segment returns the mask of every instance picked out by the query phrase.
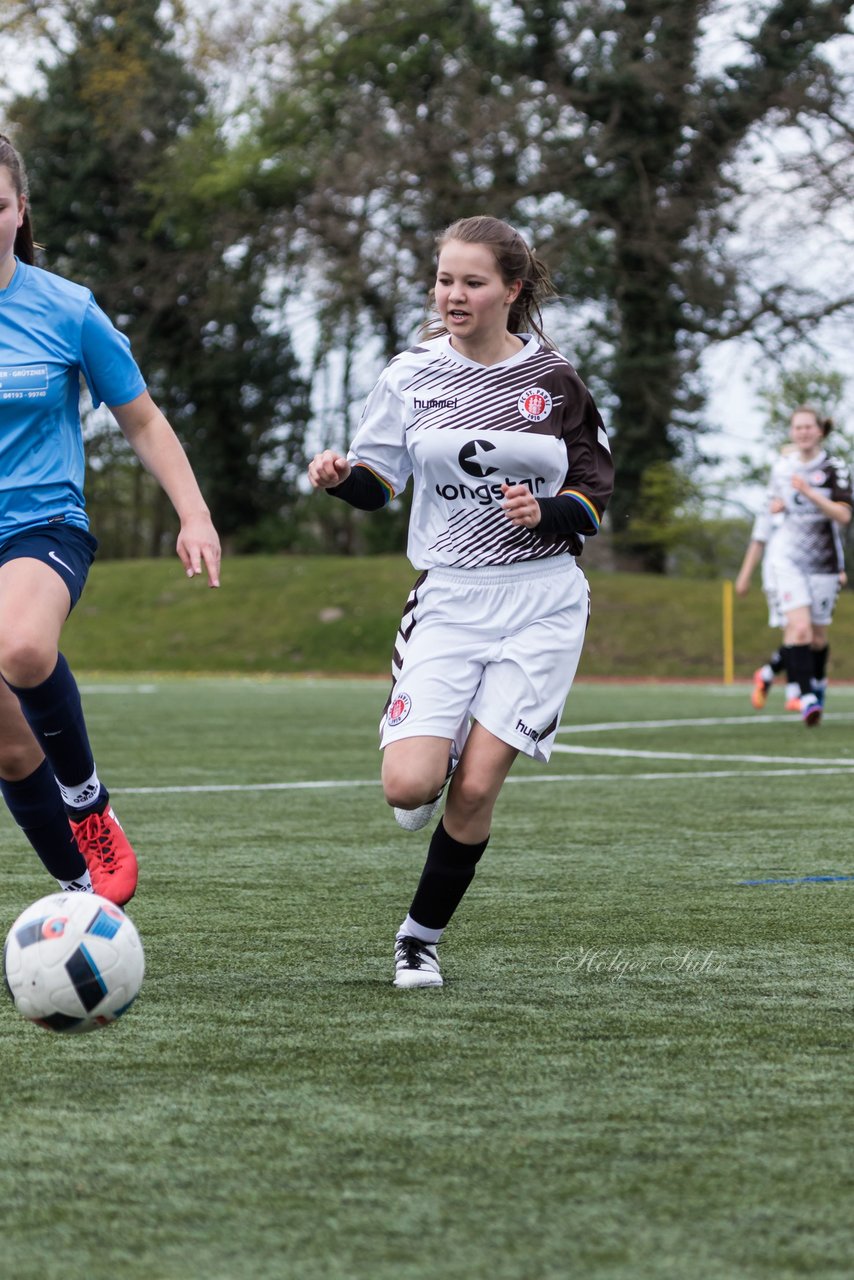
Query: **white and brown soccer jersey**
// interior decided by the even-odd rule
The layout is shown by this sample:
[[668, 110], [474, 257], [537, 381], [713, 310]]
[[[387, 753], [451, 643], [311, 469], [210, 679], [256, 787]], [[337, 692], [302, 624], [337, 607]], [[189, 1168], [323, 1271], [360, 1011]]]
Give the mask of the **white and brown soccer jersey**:
[[766, 556], [775, 570], [791, 567], [806, 575], [837, 574], [843, 565], [843, 555], [839, 523], [829, 519], [804, 495], [792, 487], [792, 477], [798, 474], [814, 489], [829, 500], [852, 504], [851, 480], [847, 464], [823, 451], [818, 457], [803, 463], [796, 454], [789, 454], [775, 461], [769, 486], [769, 499], [781, 499], [785, 505], [784, 518], [766, 550]]
[[[612, 487], [613, 469], [606, 434], [592, 397], [569, 362], [525, 334], [521, 351], [499, 364], [484, 367], [455, 351], [446, 335], [425, 342], [395, 357], [384, 371], [369, 398], [348, 456], [353, 465], [367, 467], [393, 495], [401, 492], [412, 475], [414, 490], [407, 556], [416, 568], [488, 566], [581, 552], [584, 535], [596, 532]], [[502, 509], [501, 483], [527, 485], [536, 498], [565, 496], [578, 505], [577, 532], [552, 537], [512, 525]]]

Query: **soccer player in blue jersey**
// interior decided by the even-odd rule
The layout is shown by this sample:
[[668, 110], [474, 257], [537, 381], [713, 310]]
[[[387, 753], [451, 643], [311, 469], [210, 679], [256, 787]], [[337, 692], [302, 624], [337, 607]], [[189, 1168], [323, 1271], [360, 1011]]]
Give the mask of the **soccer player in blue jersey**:
[[95, 404], [106, 403], [140, 460], [162, 485], [181, 521], [176, 549], [189, 578], [205, 570], [211, 587], [219, 586], [220, 543], [186, 455], [168, 422], [150, 397], [127, 340], [100, 309], [88, 289], [36, 267], [23, 160], [6, 135], [0, 135], [0, 677], [0, 786], [8, 807], [46, 866], [65, 888], [99, 893], [120, 905], [131, 899], [137, 885], [137, 860], [109, 802], [109, 795], [96, 770], [77, 684], [58, 646], [63, 623], [79, 598], [98, 544], [89, 532], [83, 496], [84, 456], [79, 404], [81, 374]]
[[381, 724], [382, 780], [386, 800], [403, 828], [417, 831], [433, 818], [450, 775], [445, 812], [433, 834], [421, 878], [395, 942], [395, 985], [402, 988], [442, 986], [436, 945], [465, 893], [488, 843], [496, 800], [518, 752], [546, 762], [581, 653], [589, 609], [588, 584], [576, 561], [585, 537], [596, 533], [612, 488], [613, 468], [607, 437], [592, 397], [574, 369], [542, 333], [539, 307], [553, 293], [547, 270], [512, 226], [493, 217], [458, 220], [439, 237], [434, 297], [437, 316], [423, 331], [424, 340], [392, 359], [370, 395], [347, 457], [326, 449], [309, 464], [310, 483], [362, 509], [380, 508], [414, 478], [407, 555], [421, 573], [404, 610], [393, 655], [393, 686]]

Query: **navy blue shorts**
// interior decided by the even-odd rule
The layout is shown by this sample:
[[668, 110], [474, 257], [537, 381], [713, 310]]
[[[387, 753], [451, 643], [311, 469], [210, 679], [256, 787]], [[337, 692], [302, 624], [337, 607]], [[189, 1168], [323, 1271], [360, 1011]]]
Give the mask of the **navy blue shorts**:
[[32, 558], [44, 563], [56, 571], [67, 585], [71, 598], [71, 609], [75, 606], [82, 592], [98, 546], [97, 540], [88, 532], [75, 526], [57, 523], [33, 528], [14, 535], [0, 545], [0, 566], [12, 560], [20, 558]]

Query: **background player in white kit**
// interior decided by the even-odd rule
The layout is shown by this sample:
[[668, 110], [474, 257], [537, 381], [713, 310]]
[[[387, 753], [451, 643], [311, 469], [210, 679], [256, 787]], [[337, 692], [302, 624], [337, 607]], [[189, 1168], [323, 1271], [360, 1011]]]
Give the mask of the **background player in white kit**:
[[613, 486], [613, 466], [605, 432], [592, 398], [577, 374], [542, 334], [539, 305], [554, 293], [546, 270], [513, 227], [495, 218], [477, 217], [457, 221], [440, 236], [434, 298], [438, 319], [424, 328], [422, 342], [391, 360], [371, 393], [347, 458], [326, 449], [309, 464], [310, 482], [363, 509], [378, 509], [414, 479], [407, 555], [423, 572], [407, 601], [393, 653], [393, 685], [381, 726], [383, 792], [401, 825], [413, 831], [426, 825], [437, 810], [446, 780], [453, 768], [444, 816], [433, 834], [420, 883], [395, 941], [395, 985], [405, 987], [442, 985], [436, 945], [469, 885], [488, 841], [496, 799], [518, 751], [546, 761], [580, 655], [589, 611], [588, 583], [575, 562], [585, 537], [596, 533]]
[[[762, 589], [768, 603], [768, 626], [775, 629], [782, 629], [786, 621], [779, 610], [773, 585], [769, 577], [767, 555], [767, 545], [782, 522], [782, 515], [772, 516], [769, 510], [765, 509], [756, 516], [748, 545], [735, 582], [736, 595], [745, 596], [748, 592], [753, 572], [761, 562], [762, 568]], [[785, 645], [781, 642], [768, 661], [754, 672], [751, 702], [755, 709], [761, 710], [765, 705], [774, 677], [785, 669], [786, 657]], [[798, 710], [800, 705], [798, 688]]]
[[[769, 571], [767, 546], [784, 521], [782, 513], [772, 514], [767, 508], [756, 516], [747, 550], [735, 581], [736, 594], [743, 597], [747, 595], [753, 573], [760, 562], [762, 567], [762, 589], [766, 597], [768, 608], [768, 627], [784, 632], [786, 619], [779, 607], [773, 575]], [[764, 708], [775, 677], [788, 671], [788, 652], [781, 633], [780, 641], [767, 660], [754, 671], [750, 698], [754, 708], [760, 711]], [[801, 690], [799, 685], [786, 683], [785, 706], [786, 711], [801, 712]], [[813, 674], [813, 690], [823, 707], [827, 681], [825, 674], [818, 678]], [[838, 574], [840, 588], [846, 584], [847, 578], [844, 566], [842, 543], [840, 539]], [[826, 669], [827, 648], [823, 655], [820, 650], [813, 650], [814, 663]]]
[[822, 445], [833, 423], [808, 406], [798, 406], [790, 418], [790, 434], [795, 450], [775, 461], [769, 485], [768, 508], [772, 516], [782, 514], [782, 522], [766, 550], [765, 559], [769, 585], [785, 621], [783, 639], [787, 652], [788, 683], [800, 687], [801, 716], [808, 726], [817, 724], [821, 717], [828, 656], [828, 630], [840, 588], [840, 569], [843, 563], [841, 529], [850, 523], [852, 511], [851, 481], [847, 464], [829, 455]]

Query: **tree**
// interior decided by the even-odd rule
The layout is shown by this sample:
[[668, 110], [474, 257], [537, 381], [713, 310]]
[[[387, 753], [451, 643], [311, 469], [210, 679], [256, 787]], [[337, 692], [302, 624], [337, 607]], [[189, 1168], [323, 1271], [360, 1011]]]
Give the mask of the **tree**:
[[[735, 259], [727, 256], [729, 223], [740, 180], [732, 161], [754, 127], [771, 119], [787, 124], [832, 111], [839, 100], [835, 79], [817, 52], [822, 43], [842, 33], [849, 5], [787, 2], [771, 5], [751, 33], [739, 39], [741, 53], [715, 74], [703, 74], [697, 66], [702, 25], [717, 9], [712, 3], [656, 3], [634, 0], [625, 4], [618, 20], [616, 6], [600, 5], [582, 49], [554, 39], [560, 25], [550, 21], [537, 41], [536, 60], [558, 99], [584, 121], [583, 147], [569, 149], [569, 188], [605, 248], [607, 269], [597, 283], [606, 283], [605, 311], [614, 330], [610, 383], [616, 401], [613, 414], [620, 462], [620, 480], [611, 512], [618, 533], [638, 511], [647, 469], [681, 457], [685, 433], [694, 429], [702, 399], [694, 377], [703, 344], [769, 318], [791, 325], [816, 305], [779, 284], [747, 303]], [[564, 165], [562, 140], [544, 149], [544, 169], [553, 179]], [[648, 567], [661, 567], [654, 555], [645, 557]], [[553, 5], [552, 18], [569, 6]]]
[[[580, 366], [602, 402], [614, 433], [619, 476], [610, 519], [618, 540], [648, 568], [662, 570], [665, 555], [631, 533], [643, 511], [646, 473], [698, 454], [703, 400], [698, 361], [707, 344], [747, 332], [777, 346], [854, 302], [851, 278], [805, 282], [772, 268], [768, 242], [764, 263], [755, 261], [763, 228], [754, 228], [752, 244], [738, 246], [737, 229], [754, 192], [748, 153], [766, 163], [774, 140], [799, 159], [795, 183], [788, 194], [800, 217], [813, 216], [799, 197], [805, 182], [826, 226], [829, 212], [851, 203], [853, 130], [843, 74], [825, 54], [845, 36], [853, 0], [780, 0], [743, 9], [731, 34], [732, 55], [713, 65], [706, 33], [725, 20], [727, 7], [710, 0], [509, 0], [505, 5], [410, 3], [400, 0], [345, 0], [314, 19], [299, 14], [286, 35], [292, 55], [281, 90], [259, 114], [258, 135], [271, 162], [264, 177], [275, 185], [277, 167], [287, 179], [298, 154], [304, 167], [303, 192], [281, 208], [321, 281], [319, 321], [332, 344], [367, 319], [387, 353], [412, 329], [430, 282], [433, 232], [461, 214], [490, 210], [530, 231], [556, 272], [566, 306], [584, 321]], [[808, 159], [815, 147], [792, 147], [811, 132], [824, 138], [822, 163]]]
[[[45, 92], [15, 101], [11, 113], [18, 123], [17, 139], [28, 162], [36, 232], [45, 246], [46, 266], [89, 284], [103, 308], [127, 332], [153, 394], [185, 442], [221, 533], [241, 550], [286, 540], [298, 473], [302, 470], [308, 395], [269, 291], [269, 256], [262, 222], [248, 200], [222, 203], [222, 172], [230, 170], [217, 123], [207, 108], [203, 86], [173, 50], [154, 0], [90, 0], [63, 6], [70, 49], [45, 69]], [[160, 554], [172, 519], [155, 485], [121, 480], [121, 470], [137, 465], [98, 447], [103, 438], [94, 427], [89, 454], [96, 471], [109, 462], [110, 477], [136, 499], [134, 553]], [[105, 496], [103, 484], [95, 484], [92, 497]]]

